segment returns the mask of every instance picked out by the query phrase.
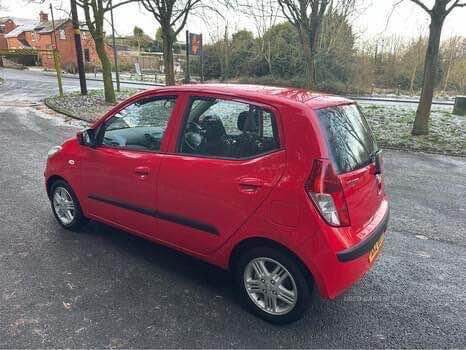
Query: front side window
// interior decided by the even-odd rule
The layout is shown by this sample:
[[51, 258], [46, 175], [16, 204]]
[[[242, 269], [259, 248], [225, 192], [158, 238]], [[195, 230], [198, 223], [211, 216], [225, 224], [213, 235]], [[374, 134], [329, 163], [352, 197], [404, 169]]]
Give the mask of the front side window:
[[105, 123], [101, 143], [107, 146], [138, 150], [142, 150], [159, 151], [162, 139], [172, 111], [176, 101], [175, 97], [162, 98], [143, 100], [134, 103], [121, 110]]
[[261, 107], [246, 103], [212, 98], [194, 98], [191, 102], [188, 116], [185, 123], [181, 137], [179, 149], [181, 153], [207, 156], [233, 158], [246, 158], [270, 152], [280, 148], [276, 121], [273, 113]]

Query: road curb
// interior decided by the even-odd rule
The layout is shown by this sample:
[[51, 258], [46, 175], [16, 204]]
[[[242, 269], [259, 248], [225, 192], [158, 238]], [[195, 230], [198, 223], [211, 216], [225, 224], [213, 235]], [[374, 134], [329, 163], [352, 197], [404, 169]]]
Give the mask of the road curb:
[[77, 120], [86, 122], [90, 124], [93, 123], [86, 120], [75, 115], [62, 108], [58, 107], [49, 101], [50, 98], [45, 98], [43, 101], [46, 106], [52, 110], [56, 112], [66, 116]]
[[[399, 103], [409, 103], [418, 104], [419, 100], [404, 99], [388, 98], [379, 97], [357, 96], [352, 96], [350, 95], [346, 97], [348, 98], [357, 101], [378, 102]], [[432, 105], [437, 105], [454, 106], [454, 102], [452, 101], [444, 101], [434, 100], [433, 102], [432, 100]]]
[[397, 151], [404, 152], [421, 153], [435, 155], [449, 156], [453, 157], [466, 158], [466, 154], [456, 153], [446, 153], [431, 151], [415, 149], [407, 148], [402, 148], [384, 145], [385, 144], [379, 144], [380, 148], [388, 150], [392, 150]]

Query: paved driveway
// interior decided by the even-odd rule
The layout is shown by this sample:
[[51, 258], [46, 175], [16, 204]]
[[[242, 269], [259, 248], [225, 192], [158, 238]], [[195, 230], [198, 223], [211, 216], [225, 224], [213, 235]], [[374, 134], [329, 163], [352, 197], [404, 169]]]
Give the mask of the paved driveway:
[[7, 81], [0, 89], [0, 347], [216, 347], [284, 347], [288, 348], [315, 347], [466, 347], [465, 328], [466, 204], [466, 159], [389, 151], [385, 152], [386, 182], [392, 205], [391, 220], [383, 253], [373, 269], [346, 294], [333, 301], [315, 300], [309, 313], [297, 323], [283, 327], [270, 325], [245, 312], [236, 300], [227, 274], [204, 263], [98, 223], [92, 223], [76, 234], [65, 231], [54, 222], [44, 190], [42, 174], [47, 150], [75, 133], [78, 128], [29, 106], [31, 92], [37, 102], [42, 96], [30, 87], [38, 83], [52, 90], [52, 82]]

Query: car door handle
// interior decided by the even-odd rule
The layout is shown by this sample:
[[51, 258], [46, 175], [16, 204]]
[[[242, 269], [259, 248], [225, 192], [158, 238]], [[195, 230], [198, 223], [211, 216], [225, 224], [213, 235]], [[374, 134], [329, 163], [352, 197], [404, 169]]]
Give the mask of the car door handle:
[[249, 193], [253, 193], [257, 191], [258, 189], [264, 185], [264, 183], [262, 180], [255, 178], [241, 178], [238, 183], [241, 191], [244, 192]]
[[150, 170], [149, 167], [143, 166], [139, 166], [134, 169], [134, 172], [138, 175], [144, 176], [145, 175], [149, 175]]

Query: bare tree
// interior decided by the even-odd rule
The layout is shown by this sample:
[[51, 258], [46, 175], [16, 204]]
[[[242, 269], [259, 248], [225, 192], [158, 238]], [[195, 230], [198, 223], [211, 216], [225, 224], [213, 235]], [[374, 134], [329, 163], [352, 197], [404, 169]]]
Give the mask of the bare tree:
[[317, 46], [318, 31], [319, 31], [323, 17], [329, 3], [329, 0], [277, 0], [280, 6], [284, 15], [296, 28], [299, 34], [306, 64], [306, 71], [308, 87], [312, 88], [316, 85], [315, 66], [315, 54]]
[[269, 74], [273, 75], [271, 51], [274, 44], [273, 37], [265, 35], [270, 28], [274, 26], [279, 18], [280, 7], [276, 0], [236, 0], [235, 2], [236, 8], [243, 14], [251, 19], [256, 27], [257, 37], [259, 44], [259, 49], [258, 56], [262, 57], [267, 63]]
[[349, 10], [354, 6], [355, 0], [277, 0], [280, 6], [284, 15], [295, 27], [299, 34], [306, 63], [306, 70], [308, 85], [309, 89], [315, 87], [316, 83], [315, 58], [318, 42], [319, 34], [324, 16], [328, 8], [333, 12], [339, 9], [347, 15]]
[[133, 35], [137, 43], [138, 47], [138, 55], [140, 55], [141, 49], [141, 42], [143, 38], [144, 34], [144, 30], [137, 26], [136, 25], [133, 29]]
[[462, 39], [460, 36], [454, 36], [449, 39], [443, 44], [443, 50], [445, 54], [445, 70], [443, 80], [443, 88], [442, 90], [444, 94], [447, 89], [449, 84], [451, 73], [454, 67], [456, 62], [461, 56], [463, 52], [461, 47]]
[[459, 93], [466, 94], [466, 37], [463, 37], [460, 42], [458, 48], [459, 56], [451, 67], [449, 77], [449, 84], [451, 83], [458, 91]]
[[412, 135], [425, 135], [429, 133], [429, 122], [435, 84], [437, 82], [440, 40], [442, 29], [445, 19], [455, 8], [466, 7], [466, 2], [459, 0], [436, 0], [431, 9], [427, 6], [427, 0], [409, 0], [421, 8], [430, 16], [429, 37], [425, 58], [423, 80], [423, 84], [420, 101], [417, 110], [415, 119], [412, 130]]
[[410, 84], [409, 85], [409, 91], [411, 95], [414, 95], [414, 88], [415, 82], [419, 69], [423, 62], [424, 58], [422, 54], [426, 49], [426, 38], [420, 34], [418, 38], [411, 40], [407, 47], [406, 51], [403, 57], [403, 65], [406, 70], [409, 77]]
[[200, 4], [201, 0], [140, 0], [146, 10], [152, 13], [156, 21], [160, 24], [163, 44], [163, 53], [164, 69], [166, 85], [175, 85], [175, 80], [173, 54], [173, 46], [177, 36], [181, 32], [185, 26], [189, 13], [193, 10]]
[[91, 35], [95, 43], [96, 51], [102, 66], [105, 100], [107, 103], [115, 103], [115, 94], [112, 79], [112, 65], [107, 53], [106, 48], [105, 35], [104, 28], [105, 14], [113, 9], [134, 1], [136, 0], [119, 0], [112, 2], [112, 0], [75, 0], [78, 6], [83, 9], [85, 16], [85, 21]]

